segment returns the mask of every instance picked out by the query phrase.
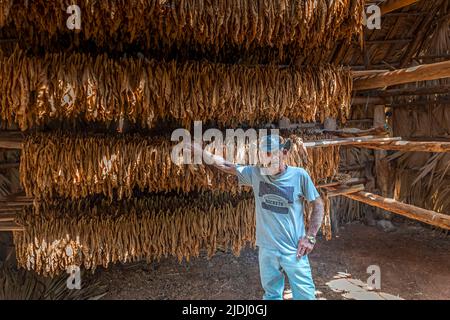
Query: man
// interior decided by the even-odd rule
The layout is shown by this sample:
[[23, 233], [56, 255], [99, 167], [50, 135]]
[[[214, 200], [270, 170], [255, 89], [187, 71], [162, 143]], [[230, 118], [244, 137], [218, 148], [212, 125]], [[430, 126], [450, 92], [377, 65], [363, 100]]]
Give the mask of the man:
[[[289, 155], [290, 143], [289, 139], [285, 144], [278, 135], [269, 135], [261, 139], [260, 150], [265, 156], [268, 167], [236, 165], [220, 157], [205, 151], [203, 157], [210, 158], [209, 162], [222, 171], [237, 176], [240, 185], [252, 186], [254, 194], [256, 207], [256, 244], [259, 250], [259, 262], [261, 283], [265, 293], [263, 299], [282, 299], [284, 288], [284, 271], [288, 278], [294, 299], [315, 299], [315, 288], [307, 255], [313, 250], [316, 239], [316, 235], [321, 225], [324, 213], [322, 201], [308, 173], [302, 168], [287, 166], [286, 161]], [[303, 206], [302, 197], [313, 204], [313, 209], [309, 224], [309, 228], [305, 231], [303, 220]]]

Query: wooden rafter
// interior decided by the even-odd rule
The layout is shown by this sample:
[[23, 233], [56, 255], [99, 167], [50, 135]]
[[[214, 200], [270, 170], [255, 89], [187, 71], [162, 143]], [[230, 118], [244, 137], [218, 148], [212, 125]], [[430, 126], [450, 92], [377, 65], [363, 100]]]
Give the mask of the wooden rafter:
[[416, 3], [420, 0], [386, 0], [380, 4], [380, 7], [381, 15], [385, 15], [386, 14], [397, 10], [411, 5]]
[[395, 89], [391, 89], [374, 91], [369, 93], [371, 97], [383, 97], [404, 96], [421, 95], [444, 94], [448, 94], [450, 91], [450, 85], [437, 85], [439, 86], [425, 87], [415, 87]]
[[430, 13], [426, 16], [417, 33], [414, 41], [410, 43], [402, 59], [401, 60], [400, 67], [403, 68], [409, 65], [414, 55], [420, 52], [420, 49], [425, 39], [430, 32], [429, 32], [435, 18], [437, 12], [441, 5], [440, 2], [432, 9]]
[[375, 73], [369, 76], [354, 78], [353, 90], [366, 90], [380, 88], [395, 85], [420, 81], [435, 80], [450, 77], [450, 60], [437, 63], [421, 65], [413, 67], [380, 73]]
[[385, 98], [377, 96], [355, 96], [357, 97], [353, 97], [351, 101], [351, 105], [381, 105], [386, 104], [386, 102]]

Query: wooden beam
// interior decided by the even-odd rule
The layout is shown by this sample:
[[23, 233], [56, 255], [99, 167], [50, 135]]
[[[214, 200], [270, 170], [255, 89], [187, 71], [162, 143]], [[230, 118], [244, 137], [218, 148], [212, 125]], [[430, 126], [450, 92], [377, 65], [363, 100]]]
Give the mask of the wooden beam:
[[386, 102], [384, 98], [383, 97], [375, 96], [354, 96], [351, 101], [351, 105], [376, 105], [385, 104]]
[[332, 135], [344, 138], [355, 137], [361, 137], [371, 135], [376, 136], [380, 136], [380, 137], [388, 135], [389, 133], [386, 123], [383, 123], [385, 124], [375, 126], [371, 128], [367, 129], [351, 128], [345, 128], [337, 130], [329, 130], [325, 129], [321, 131], [324, 133], [328, 133]]
[[386, 14], [397, 10], [411, 5], [419, 1], [420, 0], [388, 0], [383, 2], [379, 5], [380, 7], [381, 15], [385, 15]]
[[19, 231], [23, 231], [25, 230], [24, 227], [16, 223], [9, 221], [5, 221], [7, 222], [1, 222], [0, 225], [0, 232], [6, 232]]
[[384, 63], [380, 64], [373, 64], [370, 66], [374, 69], [369, 70], [368, 71], [364, 65], [351, 65], [349, 66], [352, 71], [363, 71], [372, 72], [372, 73], [379, 70], [383, 70], [387, 68], [388, 67], [392, 69], [390, 70], [394, 70], [401, 64], [397, 63], [392, 63], [390, 64]]
[[359, 192], [364, 190], [364, 186], [363, 184], [359, 184], [350, 187], [340, 188], [334, 188], [334, 190], [332, 191], [328, 191], [327, 194], [328, 197], [334, 197], [336, 196], [349, 194]]
[[0, 214], [0, 222], [14, 221], [16, 216], [15, 213], [2, 213], [4, 214]]
[[426, 12], [390, 12], [392, 13], [388, 13], [384, 15], [383, 14], [383, 18], [388, 17], [414, 17], [423, 16], [427, 14]]
[[15, 168], [19, 168], [20, 163], [19, 162], [16, 162], [12, 163], [0, 163], [0, 169], [6, 169]]
[[360, 191], [360, 192], [342, 195], [350, 199], [362, 202], [367, 204], [373, 206], [422, 222], [430, 225], [450, 230], [450, 215], [440, 213], [403, 203], [391, 198], [385, 198], [368, 192]]
[[13, 131], [15, 132], [4, 131], [0, 133], [0, 148], [11, 149], [21, 149], [22, 147], [23, 135], [19, 132]]
[[[366, 178], [350, 178], [349, 180], [345, 181], [344, 185], [348, 186], [350, 185], [359, 184], [363, 184], [366, 182]], [[343, 182], [337, 181], [333, 182], [331, 182], [323, 184], [317, 185], [316, 188], [320, 188], [335, 187], [343, 185]]]
[[417, 56], [413, 59], [418, 60], [429, 60], [446, 59], [446, 60], [450, 59], [450, 54], [438, 54], [434, 55], [423, 55]]
[[384, 69], [380, 69], [382, 70], [353, 70], [351, 71], [353, 78], [366, 76], [390, 71], [391, 70]]
[[369, 45], [386, 44], [400, 44], [409, 43], [414, 40], [410, 38], [405, 38], [407, 39], [390, 39], [372, 40], [368, 40], [365, 42]]
[[[450, 85], [437, 85], [439, 86], [425, 87], [415, 87], [407, 88], [393, 89], [383, 90], [371, 91], [370, 94], [371, 97], [384, 97], [382, 98], [397, 96], [423, 95], [442, 94], [448, 94], [450, 91]], [[363, 96], [358, 96], [357, 98], [363, 99], [367, 97]]]
[[317, 141], [305, 142], [304, 145], [306, 148], [321, 147], [326, 147], [332, 145], [356, 145], [373, 142], [372, 143], [382, 142], [397, 141], [402, 139], [399, 137], [386, 138], [377, 136], [362, 136], [364, 137], [341, 138], [332, 139], [328, 139]]
[[402, 140], [400, 141], [388, 141], [362, 142], [357, 144], [358, 147], [361, 147], [378, 150], [390, 150], [407, 151], [428, 152], [445, 153], [450, 152], [450, 142], [430, 141], [408, 141]]
[[364, 163], [359, 165], [354, 165], [350, 166], [342, 167], [339, 168], [339, 171], [358, 171], [365, 170], [368, 166], [373, 164], [374, 162], [374, 160], [368, 160]]
[[[306, 148], [313, 147], [325, 147], [331, 145], [339, 145], [354, 144], [360, 142], [366, 142], [375, 141], [373, 142], [382, 141], [388, 141], [384, 138], [379, 136], [375, 136], [371, 135], [372, 136], [366, 136], [355, 138], [345, 138], [329, 139], [307, 142], [304, 143]], [[22, 140], [17, 140], [14, 145], [13, 149], [22, 149]], [[390, 140], [399, 140], [402, 138], [390, 138]], [[2, 144], [0, 139], [0, 149]]]
[[443, 105], [450, 106], [450, 98], [439, 98], [441, 99], [430, 100], [414, 101], [399, 103], [388, 103], [389, 107], [395, 108], [402, 107], [426, 106], [433, 105]]
[[20, 206], [22, 207], [0, 207], [0, 214], [7, 213], [11, 213], [23, 210], [24, 206]]
[[353, 90], [357, 91], [360, 90], [366, 90], [386, 87], [389, 86], [407, 83], [419, 81], [435, 80], [450, 77], [450, 60], [448, 61], [431, 64], [420, 65], [418, 66], [381, 73], [363, 77], [355, 78], [353, 82]]

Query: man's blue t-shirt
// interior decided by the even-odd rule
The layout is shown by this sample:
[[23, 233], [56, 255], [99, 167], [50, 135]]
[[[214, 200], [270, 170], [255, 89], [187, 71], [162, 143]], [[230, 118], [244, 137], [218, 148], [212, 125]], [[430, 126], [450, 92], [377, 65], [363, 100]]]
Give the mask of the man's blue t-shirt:
[[260, 168], [253, 166], [237, 166], [239, 184], [253, 187], [256, 207], [256, 246], [278, 250], [282, 253], [287, 254], [291, 254], [296, 253], [299, 239], [305, 235], [305, 230], [303, 218], [303, 198], [310, 202], [320, 196], [308, 173], [302, 168], [287, 166], [285, 171], [277, 175], [265, 175], [260, 173]]

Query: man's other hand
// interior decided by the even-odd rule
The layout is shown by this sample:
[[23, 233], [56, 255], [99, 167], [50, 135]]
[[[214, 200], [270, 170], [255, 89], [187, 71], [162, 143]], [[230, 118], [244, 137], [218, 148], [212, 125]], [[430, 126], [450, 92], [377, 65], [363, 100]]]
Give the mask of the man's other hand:
[[307, 238], [305, 235], [304, 237], [299, 240], [298, 244], [297, 255], [297, 259], [299, 259], [303, 256], [308, 254], [313, 250], [314, 246]]

